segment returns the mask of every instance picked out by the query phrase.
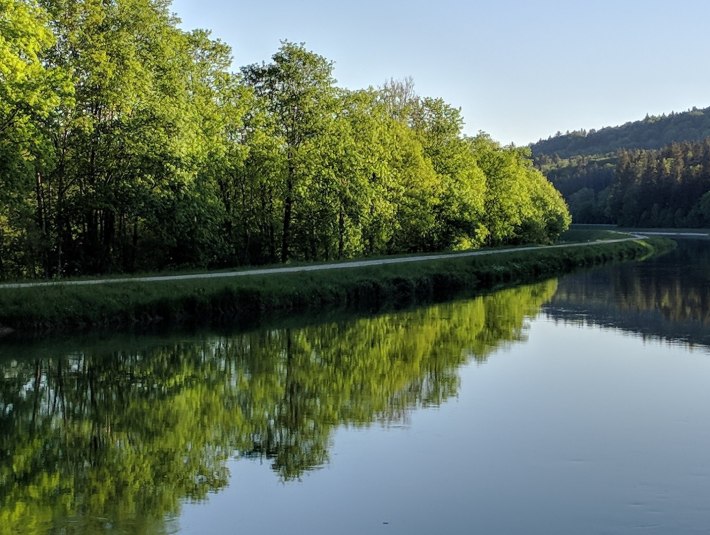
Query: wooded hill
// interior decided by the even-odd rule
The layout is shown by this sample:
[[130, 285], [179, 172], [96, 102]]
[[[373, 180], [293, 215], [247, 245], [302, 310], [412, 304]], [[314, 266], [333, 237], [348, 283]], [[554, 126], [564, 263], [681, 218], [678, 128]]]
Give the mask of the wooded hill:
[[389, 82], [378, 88], [347, 90], [336, 85], [332, 62], [299, 44], [284, 42], [269, 62], [245, 66], [233, 73], [230, 48], [203, 30], [184, 32], [170, 9], [170, 0], [0, 0], [0, 278], [65, 276], [90, 273], [147, 271], [184, 266], [230, 266], [477, 247], [484, 245], [554, 240], [569, 224], [569, 213], [560, 195], [533, 165], [529, 149], [502, 147], [485, 135], [465, 137], [460, 110], [439, 99], [416, 96], [410, 82]]
[[643, 120], [626, 123], [620, 126], [608, 127], [597, 130], [581, 130], [557, 134], [532, 145], [532, 149], [535, 156], [543, 155], [552, 156], [556, 155], [562, 159], [585, 155], [594, 155], [614, 153], [621, 149], [658, 149], [674, 142], [691, 141], [698, 141], [710, 136], [710, 107], [703, 109], [696, 108], [680, 113], [672, 112], [668, 115], [654, 116], [647, 115]]
[[686, 112], [654, 117], [616, 127], [587, 132], [582, 131], [559, 135], [532, 145], [536, 164], [563, 194], [577, 223], [613, 223], [629, 226], [678, 227], [710, 227], [710, 108], [700, 110], [695, 108]]

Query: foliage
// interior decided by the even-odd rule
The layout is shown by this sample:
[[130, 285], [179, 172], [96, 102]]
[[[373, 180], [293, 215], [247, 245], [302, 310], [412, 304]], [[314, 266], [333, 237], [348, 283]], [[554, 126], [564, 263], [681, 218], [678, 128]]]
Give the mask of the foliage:
[[[461, 112], [440, 99], [417, 97], [411, 81], [389, 82], [379, 89], [349, 91], [335, 86], [332, 62], [296, 43], [285, 41], [269, 62], [245, 66], [237, 73], [231, 72], [231, 49], [204, 30], [183, 31], [164, 0], [1, 0], [0, 67], [0, 278], [55, 277], [98, 273], [147, 271], [182, 266], [225, 266], [339, 258], [407, 252], [460, 249], [520, 241], [553, 241], [567, 223], [566, 208], [554, 200], [548, 182], [531, 172], [529, 154], [515, 153], [501, 174], [486, 174], [476, 144], [463, 135]], [[513, 192], [525, 216], [510, 226], [485, 209], [511, 200], [491, 198]], [[490, 143], [487, 152], [513, 153]]]
[[486, 194], [484, 226], [489, 234], [490, 243], [509, 242], [513, 243], [530, 242], [543, 242], [557, 239], [562, 232], [568, 228], [571, 221], [566, 205], [561, 196], [540, 172], [534, 169], [529, 159], [529, 150], [512, 147], [502, 148], [485, 135], [480, 135], [472, 141], [473, 150], [479, 164], [487, 178], [488, 189]]
[[604, 158], [590, 164], [579, 163], [589, 158], [583, 157], [570, 161], [565, 167], [548, 171], [549, 176], [568, 197], [568, 203], [577, 223], [612, 223], [632, 227], [655, 227], [698, 228], [710, 226], [710, 138], [699, 142], [675, 143], [658, 150], [620, 151], [615, 158]]
[[[534, 144], [535, 162], [565, 197], [576, 223], [616, 223], [624, 226], [657, 227], [700, 227], [710, 225], [707, 208], [703, 198], [710, 190], [710, 113], [710, 109], [694, 110], [680, 114], [650, 118], [621, 127], [604, 129], [594, 133], [565, 136]], [[600, 145], [602, 133], [605, 141]]]
[[708, 204], [710, 196], [710, 138], [702, 142], [673, 144], [660, 150], [646, 151], [620, 152], [615, 181], [610, 190], [608, 208], [611, 217], [621, 225], [647, 227], [710, 227]]
[[658, 116], [647, 115], [643, 120], [631, 122], [615, 127], [607, 127], [597, 130], [580, 130], [563, 134], [559, 132], [546, 140], [541, 140], [531, 146], [536, 157], [542, 155], [564, 159], [580, 156], [590, 156], [614, 153], [621, 149], [658, 149], [673, 142], [698, 141], [710, 136], [710, 108], [698, 109], [694, 107], [688, 111]]

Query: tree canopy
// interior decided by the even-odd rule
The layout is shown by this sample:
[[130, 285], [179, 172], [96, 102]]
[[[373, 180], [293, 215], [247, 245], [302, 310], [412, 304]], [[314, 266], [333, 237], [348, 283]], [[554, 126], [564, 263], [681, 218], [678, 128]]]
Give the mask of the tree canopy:
[[559, 132], [545, 140], [541, 140], [531, 146], [535, 156], [557, 156], [564, 159], [582, 155], [587, 156], [616, 153], [619, 149], [658, 149], [673, 142], [698, 141], [710, 136], [710, 108], [699, 109], [695, 107], [685, 112], [665, 114], [658, 116], [648, 115], [642, 120], [628, 122], [621, 126], [605, 127], [598, 130], [579, 130], [563, 134]]
[[616, 155], [594, 157], [580, 156], [564, 160], [554, 161], [538, 159], [552, 180], [565, 196], [576, 221], [580, 223], [614, 223], [625, 226], [640, 227], [710, 227], [710, 138], [697, 142], [674, 143], [660, 149], [636, 150], [620, 150]]
[[[53, 277], [92, 273], [148, 271], [182, 266], [217, 266], [344, 258], [365, 255], [466, 248], [524, 241], [552, 242], [569, 221], [565, 207], [542, 176], [531, 171], [530, 154], [465, 137], [460, 110], [439, 99], [415, 95], [411, 80], [386, 82], [382, 87], [351, 91], [336, 85], [332, 62], [300, 44], [285, 41], [269, 61], [232, 71], [231, 49], [204, 30], [183, 31], [167, 0], [0, 0], [0, 278]], [[500, 221], [511, 214], [496, 207], [513, 201], [521, 212], [510, 221]], [[503, 167], [485, 167], [491, 152], [507, 162]]]

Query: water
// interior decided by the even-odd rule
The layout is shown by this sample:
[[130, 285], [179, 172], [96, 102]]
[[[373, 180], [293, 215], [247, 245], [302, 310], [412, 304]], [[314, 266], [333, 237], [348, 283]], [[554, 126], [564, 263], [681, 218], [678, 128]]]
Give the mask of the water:
[[314, 534], [521, 533], [706, 533], [710, 524], [710, 356], [710, 242], [686, 242], [673, 254], [649, 262], [610, 267], [473, 299], [364, 318], [296, 324], [243, 333], [206, 333], [141, 337], [90, 338], [0, 346], [0, 533], [295, 533]]

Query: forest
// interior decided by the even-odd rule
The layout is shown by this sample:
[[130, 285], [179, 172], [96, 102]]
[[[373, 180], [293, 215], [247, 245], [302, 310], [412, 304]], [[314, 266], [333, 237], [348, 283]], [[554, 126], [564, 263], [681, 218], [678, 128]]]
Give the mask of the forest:
[[536, 155], [556, 155], [560, 158], [567, 158], [584, 155], [589, 156], [594, 155], [614, 153], [620, 149], [659, 149], [674, 142], [689, 141], [699, 141], [710, 136], [710, 108], [700, 109], [695, 107], [684, 112], [665, 114], [659, 116], [647, 115], [643, 120], [628, 122], [623, 125], [614, 127], [605, 127], [598, 130], [579, 130], [563, 134], [559, 132], [545, 140], [541, 140], [531, 146]]
[[502, 146], [484, 134], [464, 136], [461, 111], [438, 98], [417, 96], [411, 80], [391, 80], [376, 88], [353, 90], [337, 86], [332, 62], [298, 43], [284, 41], [269, 61], [232, 70], [231, 49], [204, 30], [183, 31], [167, 0], [0, 0], [0, 278], [9, 279], [160, 270], [188, 267], [214, 267], [338, 259], [372, 255], [475, 248], [494, 245], [552, 241], [571, 223], [567, 205], [549, 181], [533, 166], [530, 149]]
[[[564, 196], [577, 223], [610, 223], [633, 227], [710, 227], [710, 110], [694, 109], [684, 113], [646, 119], [619, 127], [602, 129], [597, 134], [581, 132], [540, 142], [532, 146], [537, 167], [544, 172]], [[544, 151], [557, 149], [561, 152], [548, 153]], [[603, 132], [603, 139], [596, 135]]]

